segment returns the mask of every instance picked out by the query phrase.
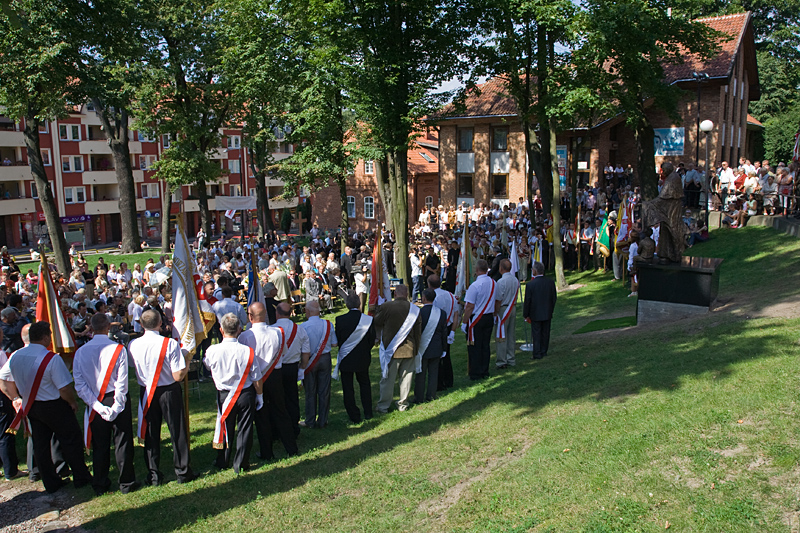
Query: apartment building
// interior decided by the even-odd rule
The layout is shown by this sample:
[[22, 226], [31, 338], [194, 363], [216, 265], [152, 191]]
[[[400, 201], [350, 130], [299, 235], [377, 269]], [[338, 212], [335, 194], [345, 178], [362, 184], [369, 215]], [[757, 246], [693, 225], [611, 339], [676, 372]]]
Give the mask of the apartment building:
[[[68, 117], [43, 123], [40, 129], [40, 141], [47, 177], [53, 191], [61, 224], [60, 231], [67, 232], [69, 242], [77, 242], [82, 234], [86, 244], [102, 244], [121, 240], [120, 196], [113, 155], [104, 135], [100, 119], [90, 104], [71, 108]], [[0, 115], [0, 244], [10, 248], [33, 247], [41, 235], [48, 232], [29, 164], [23, 134], [24, 122]], [[155, 178], [153, 166], [170, 143], [169, 135], [151, 139], [145, 133], [131, 130], [129, 143], [136, 193], [136, 209], [141, 239], [160, 240], [164, 184]], [[212, 156], [224, 172], [219, 181], [208, 185], [209, 206], [216, 229], [240, 232], [240, 214], [233, 220], [227, 219], [215, 206], [215, 196], [255, 195], [256, 184], [247, 154], [243, 148], [241, 128], [222, 129], [222, 144]], [[169, 216], [187, 215], [187, 232], [191, 235], [199, 230], [200, 220], [196, 186], [184, 186], [172, 193]], [[277, 152], [273, 155], [277, 161], [291, 155], [293, 149], [278, 130]], [[271, 209], [295, 208], [300, 199], [294, 198], [270, 200]], [[267, 179], [268, 194], [271, 198], [283, 195], [283, 182]], [[248, 217], [252, 232], [255, 217]]]

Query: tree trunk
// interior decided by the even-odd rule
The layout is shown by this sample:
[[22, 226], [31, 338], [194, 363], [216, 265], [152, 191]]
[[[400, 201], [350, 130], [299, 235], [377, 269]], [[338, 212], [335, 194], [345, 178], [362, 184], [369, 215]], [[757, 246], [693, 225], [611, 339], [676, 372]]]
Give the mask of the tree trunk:
[[121, 230], [122, 238], [121, 249], [122, 253], [133, 253], [142, 251], [137, 218], [135, 182], [133, 178], [128, 140], [128, 115], [125, 110], [113, 111], [113, 122], [102, 102], [98, 98], [91, 99], [103, 123], [103, 130], [112, 152], [115, 163], [115, 172], [119, 186], [119, 203], [121, 219]]
[[172, 189], [165, 181], [163, 188], [160, 183], [162, 203], [161, 224], [161, 246], [162, 254], [166, 254], [170, 252], [170, 227], [171, 209]]
[[652, 125], [642, 109], [639, 115], [634, 132], [636, 141], [637, 151], [637, 160], [638, 172], [644, 200], [650, 200], [658, 196], [658, 177], [656, 173], [655, 164], [654, 131]]
[[40, 149], [39, 130], [40, 121], [32, 109], [26, 117], [24, 131], [28, 160], [31, 167], [41, 206], [44, 213], [55, 262], [60, 272], [67, 275], [71, 272], [71, 265], [65, 235], [62, 229], [53, 193], [46, 175]]
[[[560, 209], [559, 202], [554, 200], [558, 197], [554, 194], [551, 209], [553, 220], [553, 231], [556, 281], [556, 287], [564, 289], [567, 285], [565, 279], [564, 272], [563, 251], [561, 247], [560, 242], [556, 242], [560, 235]], [[550, 168], [553, 190], [560, 191], [560, 178], [558, 170], [558, 159], [556, 147], [556, 136], [554, 124], [548, 125], [549, 147], [549, 156]]]
[[[265, 184], [266, 177], [264, 172], [256, 172], [253, 167], [253, 173], [256, 179], [257, 218], [258, 224], [258, 234], [260, 239], [263, 239], [267, 231], [267, 228], [272, 229], [272, 225], [267, 221], [271, 221], [269, 210], [269, 204], [266, 183]], [[252, 162], [252, 154], [251, 159]]]
[[[349, 218], [347, 208], [347, 192], [346, 173], [337, 177], [336, 179], [339, 191], [340, 199], [342, 205], [341, 208], [341, 219], [340, 228], [342, 236], [345, 237], [349, 234]], [[347, 238], [342, 238], [340, 243], [341, 253], [344, 254], [347, 243]]]
[[[199, 177], [195, 185], [198, 189], [199, 209], [201, 226], [206, 235], [210, 235], [211, 233], [210, 227], [211, 219], [208, 204], [208, 196], [206, 188], [206, 181]], [[243, 218], [240, 222], [243, 226], [245, 222]]]
[[411, 283], [410, 274], [409, 243], [408, 226], [408, 184], [407, 149], [390, 150], [387, 156], [388, 182], [391, 201], [388, 207], [387, 219], [391, 219], [395, 234], [395, 260], [397, 277], [403, 280], [407, 283]]

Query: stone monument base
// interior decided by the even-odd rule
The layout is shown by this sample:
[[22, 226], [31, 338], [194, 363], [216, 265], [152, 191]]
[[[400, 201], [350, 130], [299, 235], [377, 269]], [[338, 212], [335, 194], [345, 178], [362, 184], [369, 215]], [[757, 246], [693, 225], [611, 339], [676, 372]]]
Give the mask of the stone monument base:
[[717, 297], [719, 284], [719, 268], [723, 260], [716, 258], [682, 257], [681, 262], [664, 265], [638, 263], [639, 284], [637, 310], [637, 323], [642, 324], [669, 321], [706, 314]]

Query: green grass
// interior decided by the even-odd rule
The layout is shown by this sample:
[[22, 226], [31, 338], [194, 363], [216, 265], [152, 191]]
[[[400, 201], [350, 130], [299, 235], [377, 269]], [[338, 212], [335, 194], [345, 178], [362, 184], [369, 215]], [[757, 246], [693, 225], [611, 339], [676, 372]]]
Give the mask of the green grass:
[[[85, 254], [84, 257], [88, 265], [92, 270], [96, 266], [100, 257], [102, 257], [107, 265], [115, 264], [118, 268], [121, 262], [126, 262], [130, 270], [135, 263], [139, 263], [143, 269], [148, 259], [152, 259], [157, 263], [161, 254], [160, 248], [154, 248], [152, 251], [140, 253], [128, 254], [123, 254], [104, 252], [96, 254]], [[28, 268], [37, 273], [40, 262], [36, 261], [32, 262], [17, 262], [17, 264], [23, 274], [27, 274]]]
[[[256, 463], [253, 471], [237, 477], [230, 471], [212, 472], [213, 392], [210, 383], [201, 384], [201, 399], [192, 396], [192, 465], [203, 477], [187, 486], [173, 483], [124, 496], [116, 492], [82, 504], [88, 528], [104, 531], [227, 531], [231, 530], [519, 532], [525, 531], [662, 532], [669, 521], [671, 531], [786, 531], [787, 517], [797, 507], [800, 449], [796, 429], [800, 406], [797, 401], [799, 319], [725, 311], [659, 327], [570, 335], [588, 322], [611, 315], [632, 315], [636, 304], [619, 282], [599, 273], [569, 276], [568, 282], [586, 286], [559, 294], [549, 358], [533, 362], [519, 352], [517, 368], [494, 373], [490, 379], [473, 384], [466, 377], [466, 352], [461, 335], [453, 349], [457, 388], [435, 400], [404, 413], [393, 412], [350, 429], [342, 405], [340, 385], [334, 384], [329, 428], [303, 432], [299, 440], [302, 456], [266, 465]], [[692, 254], [724, 258], [720, 296], [762, 310], [779, 301], [796, 299], [800, 288], [794, 266], [800, 242], [767, 228], [713, 231], [711, 241], [693, 248]], [[161, 465], [168, 479], [174, 480], [167, 434]], [[144, 478], [142, 450], [136, 449], [137, 477]], [[372, 364], [373, 398], [377, 400], [378, 362]], [[522, 343], [524, 322], [518, 319], [517, 341]]]
[[573, 333], [578, 334], [589, 333], [597, 331], [627, 327], [635, 326], [637, 324], [637, 320], [635, 316], [628, 316], [619, 318], [600, 320], [595, 320], [590, 322]]

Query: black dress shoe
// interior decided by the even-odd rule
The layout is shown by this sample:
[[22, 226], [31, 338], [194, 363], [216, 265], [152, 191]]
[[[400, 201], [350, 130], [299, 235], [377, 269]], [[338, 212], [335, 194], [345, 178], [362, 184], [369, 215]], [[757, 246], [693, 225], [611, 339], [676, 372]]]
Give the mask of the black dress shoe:
[[197, 475], [191, 472], [186, 475], [177, 479], [178, 484], [183, 484], [191, 482], [197, 479]]
[[46, 491], [49, 493], [54, 493], [63, 487], [69, 484], [70, 483], [66, 480], [60, 479], [54, 484], [50, 487], [45, 487]]
[[132, 483], [124, 487], [120, 487], [120, 490], [122, 494], [126, 494], [137, 491], [137, 490], [141, 488], [142, 484], [140, 481], [135, 481]]
[[75, 479], [73, 479], [73, 484], [76, 489], [79, 489], [92, 484], [92, 478], [90, 477], [91, 478], [81, 480]]

